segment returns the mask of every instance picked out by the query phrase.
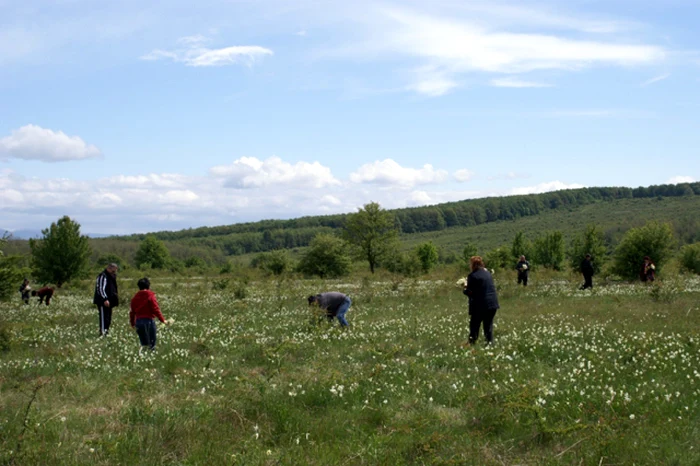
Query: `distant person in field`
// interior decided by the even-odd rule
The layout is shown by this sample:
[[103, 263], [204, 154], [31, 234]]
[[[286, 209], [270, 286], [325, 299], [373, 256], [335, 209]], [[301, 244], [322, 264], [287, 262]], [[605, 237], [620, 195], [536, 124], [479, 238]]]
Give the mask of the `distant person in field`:
[[20, 285], [19, 290], [21, 297], [25, 304], [29, 304], [29, 303], [31, 288], [29, 280], [26, 278], [24, 278], [23, 283]]
[[148, 278], [142, 278], [137, 283], [139, 290], [131, 300], [129, 317], [131, 326], [136, 329], [142, 348], [148, 347], [151, 350], [155, 350], [157, 335], [156, 325], [153, 318], [158, 318], [162, 323], [167, 324], [160, 309], [155, 293], [150, 290], [150, 282]]
[[469, 339], [469, 344], [473, 344], [477, 341], [482, 324], [487, 345], [493, 343], [493, 321], [499, 306], [496, 290], [492, 275], [485, 267], [483, 259], [479, 256], [473, 256], [470, 260], [471, 272], [463, 289], [463, 293], [469, 297], [470, 332]]
[[326, 292], [320, 294], [309, 296], [308, 301], [309, 305], [314, 306], [318, 306], [319, 309], [325, 310], [328, 320], [332, 321], [335, 316], [340, 323], [341, 327], [347, 327], [348, 323], [345, 316], [351, 305], [351, 301], [349, 297], [342, 293], [338, 292]]
[[54, 294], [54, 288], [50, 287], [43, 287], [37, 291], [35, 290], [31, 291], [31, 296], [39, 298], [39, 304], [45, 303], [49, 307], [50, 301]]
[[656, 269], [655, 265], [649, 256], [645, 256], [642, 265], [640, 272], [640, 278], [642, 282], [647, 282], [647, 283], [655, 281], [655, 269]]
[[594, 268], [592, 262], [592, 258], [590, 254], [586, 254], [585, 258], [582, 262], [580, 267], [584, 278], [584, 283], [580, 289], [583, 290], [590, 288], [592, 290], [593, 286], [592, 278], [594, 274]]
[[518, 284], [523, 284], [523, 286], [527, 286], [529, 274], [530, 264], [526, 259], [524, 255], [521, 255], [519, 261], [516, 266], [516, 268], [518, 275]]
[[105, 336], [109, 333], [112, 317], [112, 310], [119, 305], [118, 289], [117, 284], [116, 275], [118, 268], [118, 264], [112, 263], [107, 266], [103, 272], [98, 275], [96, 282], [93, 303], [97, 306], [99, 314], [100, 336]]

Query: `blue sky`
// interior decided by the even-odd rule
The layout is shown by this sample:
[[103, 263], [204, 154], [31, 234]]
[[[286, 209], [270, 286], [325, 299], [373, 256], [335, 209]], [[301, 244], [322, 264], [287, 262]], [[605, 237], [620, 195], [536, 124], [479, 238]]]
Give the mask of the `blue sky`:
[[128, 233], [352, 211], [372, 199], [389, 208], [430, 204], [482, 196], [530, 193], [580, 186], [634, 186], [700, 180], [700, 39], [694, 19], [700, 17], [698, 2], [629, 0], [548, 2], [459, 0], [408, 1], [218, 0], [153, 2], [130, 0], [0, 0], [0, 227], [11, 230], [43, 228], [63, 214], [76, 218], [87, 232]]

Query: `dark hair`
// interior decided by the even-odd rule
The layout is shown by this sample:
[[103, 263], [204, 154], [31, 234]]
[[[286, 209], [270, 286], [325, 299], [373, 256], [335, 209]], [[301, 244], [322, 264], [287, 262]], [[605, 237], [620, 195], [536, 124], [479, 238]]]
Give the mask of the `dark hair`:
[[645, 256], [644, 259], [646, 261], [651, 261], [650, 257], [649, 256]]
[[591, 254], [586, 254], [585, 257], [586, 259], [590, 259], [592, 257]]
[[146, 290], [150, 289], [150, 282], [148, 278], [144, 277], [145, 278], [139, 279], [137, 283], [139, 290]]
[[32, 290], [31, 293], [32, 296], [36, 296], [37, 295], [37, 291], [36, 290]]
[[312, 295], [308, 297], [308, 301], [309, 305], [313, 304], [314, 303], [318, 300], [317, 296], [313, 295]]

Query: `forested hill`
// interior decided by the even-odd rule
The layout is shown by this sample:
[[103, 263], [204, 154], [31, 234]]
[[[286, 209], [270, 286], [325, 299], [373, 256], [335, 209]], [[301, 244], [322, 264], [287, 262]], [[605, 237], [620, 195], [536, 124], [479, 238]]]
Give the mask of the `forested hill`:
[[[415, 233], [436, 231], [455, 226], [472, 226], [502, 220], [512, 220], [559, 209], [570, 209], [598, 202], [626, 199], [691, 196], [700, 194], [700, 182], [632, 188], [620, 187], [599, 187], [564, 190], [540, 194], [507, 196], [465, 200], [423, 207], [408, 208], [392, 210], [396, 217], [397, 224], [403, 233]], [[237, 235], [247, 239], [241, 246], [243, 250], [228, 252], [235, 253], [253, 252], [277, 248], [288, 248], [306, 245], [317, 233], [344, 227], [347, 214], [324, 216], [311, 216], [288, 220], [270, 220], [221, 226], [152, 233], [159, 239], [173, 241], [190, 239]], [[144, 234], [119, 237], [129, 240], [144, 238]]]

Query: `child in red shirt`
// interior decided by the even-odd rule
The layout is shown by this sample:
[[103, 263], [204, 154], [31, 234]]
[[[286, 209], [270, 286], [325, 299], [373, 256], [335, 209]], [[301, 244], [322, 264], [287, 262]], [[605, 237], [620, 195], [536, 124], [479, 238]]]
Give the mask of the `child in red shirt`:
[[143, 278], [138, 281], [138, 286], [140, 291], [135, 294], [131, 301], [130, 310], [130, 324], [137, 331], [142, 347], [148, 346], [152, 351], [155, 347], [156, 343], [156, 326], [154, 322], [154, 317], [156, 317], [163, 323], [167, 324], [160, 310], [155, 294], [150, 289], [150, 282], [148, 278]]

